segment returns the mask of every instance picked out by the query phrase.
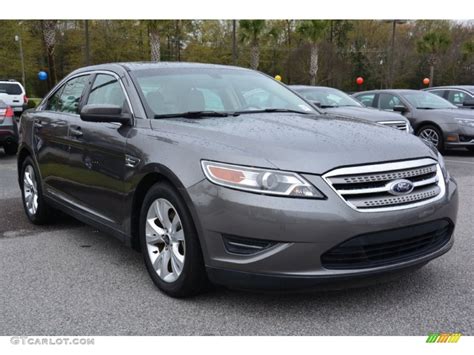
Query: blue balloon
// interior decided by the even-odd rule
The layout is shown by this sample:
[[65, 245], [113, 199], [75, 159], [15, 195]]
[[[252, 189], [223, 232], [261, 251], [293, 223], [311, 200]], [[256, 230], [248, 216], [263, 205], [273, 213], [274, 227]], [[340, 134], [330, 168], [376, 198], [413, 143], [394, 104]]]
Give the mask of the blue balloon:
[[42, 81], [43, 81], [47, 80], [48, 76], [48, 73], [44, 71], [40, 71], [39, 73], [38, 71], [38, 79]]

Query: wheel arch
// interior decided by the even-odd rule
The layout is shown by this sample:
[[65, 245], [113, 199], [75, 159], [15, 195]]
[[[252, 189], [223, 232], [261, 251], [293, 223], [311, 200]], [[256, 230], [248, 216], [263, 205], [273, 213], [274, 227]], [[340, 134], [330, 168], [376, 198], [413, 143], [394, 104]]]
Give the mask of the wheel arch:
[[167, 183], [172, 186], [183, 200], [190, 214], [198, 236], [200, 240], [201, 248], [204, 249], [201, 240], [201, 228], [197, 214], [191, 199], [185, 187], [177, 176], [168, 168], [160, 164], [152, 164], [142, 171], [142, 176], [134, 191], [132, 201], [130, 219], [130, 246], [134, 249], [138, 251], [140, 250], [139, 239], [139, 225], [141, 206], [146, 194], [153, 185], [160, 182]]

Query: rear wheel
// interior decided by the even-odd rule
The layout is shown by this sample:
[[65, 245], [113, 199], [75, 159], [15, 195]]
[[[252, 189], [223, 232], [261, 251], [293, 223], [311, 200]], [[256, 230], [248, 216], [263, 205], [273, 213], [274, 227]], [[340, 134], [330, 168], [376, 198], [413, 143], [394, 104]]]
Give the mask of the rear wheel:
[[51, 209], [44, 200], [39, 175], [31, 158], [27, 157], [23, 163], [21, 172], [22, 196], [24, 209], [30, 221], [35, 224], [45, 224], [50, 221]]
[[195, 295], [201, 292], [207, 284], [207, 278], [204, 266], [202, 254], [197, 234], [190, 214], [181, 198], [172, 186], [164, 183], [157, 183], [146, 194], [142, 207], [140, 217], [140, 244], [147, 269], [155, 285], [164, 292], [173, 297], [187, 297]]
[[436, 146], [437, 149], [441, 152], [444, 148], [443, 134], [442, 134], [441, 130], [436, 127], [431, 125], [421, 127], [416, 134], [422, 139], [431, 143]]
[[15, 143], [9, 143], [4, 146], [5, 153], [8, 155], [16, 155], [18, 149], [18, 145]]

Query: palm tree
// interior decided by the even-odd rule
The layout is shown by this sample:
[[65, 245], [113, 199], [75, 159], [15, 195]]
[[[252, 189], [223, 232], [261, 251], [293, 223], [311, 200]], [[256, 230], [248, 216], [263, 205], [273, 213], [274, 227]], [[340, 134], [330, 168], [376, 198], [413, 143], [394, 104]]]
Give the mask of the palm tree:
[[160, 34], [161, 30], [160, 25], [160, 20], [147, 20], [149, 38], [150, 52], [150, 60], [152, 61], [159, 62], [161, 59], [161, 55]]
[[41, 20], [40, 23], [40, 27], [46, 51], [47, 56], [49, 73], [48, 78], [48, 82], [50, 89], [54, 86], [57, 80], [56, 76], [56, 72], [54, 56], [55, 49], [56, 43], [56, 38], [57, 20]]
[[241, 41], [250, 43], [251, 49], [251, 56], [250, 65], [252, 69], [256, 70], [259, 66], [260, 52], [260, 39], [265, 29], [265, 20], [239, 20], [240, 37]]
[[417, 49], [419, 53], [428, 55], [428, 61], [430, 68], [430, 80], [429, 87], [433, 86], [434, 80], [434, 68], [438, 61], [440, 54], [445, 53], [450, 45], [451, 41], [447, 34], [443, 32], [437, 32], [433, 31], [425, 34], [422, 39], [417, 42]]
[[297, 32], [305, 39], [310, 43], [310, 67], [309, 71], [310, 79], [310, 84], [315, 86], [318, 71], [319, 49], [319, 45], [321, 41], [325, 34], [329, 24], [327, 20], [307, 20], [301, 22], [297, 28]]

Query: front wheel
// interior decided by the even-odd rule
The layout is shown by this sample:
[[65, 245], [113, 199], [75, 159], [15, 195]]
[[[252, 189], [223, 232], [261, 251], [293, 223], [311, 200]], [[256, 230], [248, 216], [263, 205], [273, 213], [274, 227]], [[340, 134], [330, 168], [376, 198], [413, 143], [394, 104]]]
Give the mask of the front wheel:
[[155, 285], [164, 292], [173, 297], [187, 297], [195, 295], [201, 292], [207, 284], [207, 279], [200, 245], [191, 216], [183, 201], [173, 187], [164, 183], [157, 183], [146, 194], [141, 210], [140, 219], [140, 244], [147, 269]]
[[433, 144], [438, 150], [438, 151], [442, 152], [444, 148], [444, 140], [442, 132], [437, 127], [430, 125], [426, 125], [428, 126], [424, 126], [418, 130], [417, 134], [420, 138]]

